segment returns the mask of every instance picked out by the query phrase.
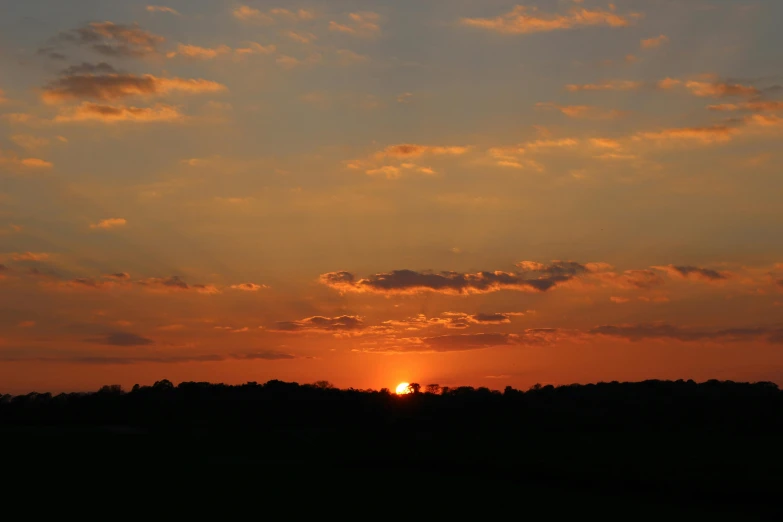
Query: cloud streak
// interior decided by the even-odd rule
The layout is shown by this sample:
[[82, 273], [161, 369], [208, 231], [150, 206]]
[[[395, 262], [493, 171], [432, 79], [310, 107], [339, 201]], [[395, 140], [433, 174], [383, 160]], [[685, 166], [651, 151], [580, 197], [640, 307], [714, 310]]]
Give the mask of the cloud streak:
[[446, 272], [437, 273], [408, 270], [397, 270], [387, 273], [375, 274], [359, 280], [350, 272], [334, 272], [321, 275], [320, 280], [322, 284], [344, 293], [368, 293], [392, 295], [411, 295], [430, 292], [448, 295], [460, 295], [483, 294], [507, 290], [531, 292], [545, 292], [571, 280], [580, 275], [592, 271], [586, 266], [578, 263], [557, 261], [549, 265], [532, 262], [522, 262], [517, 265], [518, 272], [489, 271], [474, 273]]
[[177, 92], [191, 94], [214, 93], [226, 91], [226, 86], [214, 81], [199, 79], [163, 78], [151, 75], [113, 74], [98, 75], [88, 74], [65, 75], [46, 86], [41, 94], [44, 102], [54, 104], [75, 100], [91, 99], [103, 101], [114, 101], [133, 96], [149, 97], [154, 96], [161, 96]]
[[572, 29], [590, 26], [625, 27], [630, 25], [642, 15], [635, 13], [621, 15], [615, 12], [613, 6], [606, 10], [598, 8], [592, 9], [575, 6], [565, 14], [552, 14], [542, 13], [535, 7], [518, 5], [508, 13], [492, 18], [464, 18], [460, 20], [461, 25], [483, 29], [504, 34], [524, 34]]

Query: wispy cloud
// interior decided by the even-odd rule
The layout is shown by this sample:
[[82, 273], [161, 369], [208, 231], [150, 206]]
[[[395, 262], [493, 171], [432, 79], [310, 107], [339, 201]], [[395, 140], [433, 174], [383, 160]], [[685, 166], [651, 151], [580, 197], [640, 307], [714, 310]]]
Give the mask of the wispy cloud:
[[[157, 53], [157, 47], [164, 42], [164, 38], [142, 29], [137, 24], [131, 25], [116, 24], [109, 21], [95, 22], [73, 30], [61, 33], [54, 41], [59, 44], [69, 44], [87, 47], [96, 52], [107, 56], [120, 57], [141, 57]], [[40, 49], [48, 53], [53, 54], [50, 50]]]
[[329, 29], [334, 32], [342, 33], [362, 37], [376, 36], [380, 31], [380, 14], [372, 12], [357, 12], [355, 13], [349, 13], [346, 20], [340, 22], [334, 21], [330, 21], [329, 25]]
[[177, 107], [163, 104], [156, 104], [155, 106], [142, 108], [122, 105], [103, 105], [85, 102], [75, 107], [65, 108], [56, 116], [54, 121], [60, 123], [88, 122], [113, 123], [127, 122], [132, 123], [148, 123], [175, 122], [182, 121], [184, 117]]
[[164, 6], [151, 5], [146, 6], [146, 11], [153, 13], [164, 13], [173, 15], [180, 16], [179, 12], [172, 8]]
[[109, 230], [111, 229], [123, 227], [127, 225], [127, 220], [123, 218], [109, 218], [90, 225], [91, 229]]
[[214, 81], [199, 79], [163, 78], [150, 75], [112, 74], [101, 75], [83, 74], [65, 76], [47, 85], [42, 94], [43, 100], [48, 103], [59, 103], [71, 100], [93, 99], [104, 101], [112, 101], [133, 96], [140, 96], [145, 97], [166, 95], [175, 92], [188, 93], [192, 94], [221, 92], [226, 90], [226, 86]]
[[567, 90], [572, 92], [587, 91], [627, 91], [638, 90], [643, 86], [643, 82], [624, 80], [612, 80], [599, 83], [587, 84], [570, 84], [566, 86]]
[[642, 39], [640, 43], [642, 49], [652, 49], [657, 48], [669, 42], [669, 38], [665, 35], [662, 34], [658, 36], [646, 39]]
[[566, 14], [542, 13], [535, 7], [518, 5], [508, 13], [492, 18], [462, 18], [460, 22], [464, 26], [474, 27], [507, 34], [523, 34], [571, 29], [588, 26], [627, 27], [637, 19], [642, 16], [637, 13], [631, 13], [624, 15], [616, 13], [612, 4], [608, 9], [590, 9], [574, 5]]
[[246, 5], [242, 5], [233, 9], [232, 13], [235, 18], [244, 22], [266, 25], [272, 25], [281, 22], [295, 22], [312, 20], [316, 18], [315, 12], [305, 9], [301, 9], [294, 11], [282, 8], [274, 8], [264, 12]]

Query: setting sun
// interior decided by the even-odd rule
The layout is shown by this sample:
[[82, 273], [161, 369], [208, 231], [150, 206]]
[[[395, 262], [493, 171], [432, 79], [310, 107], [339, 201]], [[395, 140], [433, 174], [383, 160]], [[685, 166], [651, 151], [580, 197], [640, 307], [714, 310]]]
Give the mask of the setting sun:
[[409, 383], [405, 382], [399, 384], [396, 388], [396, 394], [409, 394], [410, 392], [409, 387]]

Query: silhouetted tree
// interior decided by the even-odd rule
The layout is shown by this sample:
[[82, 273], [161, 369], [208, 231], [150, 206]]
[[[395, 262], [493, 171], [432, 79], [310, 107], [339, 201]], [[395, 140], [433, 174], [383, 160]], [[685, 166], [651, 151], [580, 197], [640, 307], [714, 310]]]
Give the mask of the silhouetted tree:
[[421, 385], [417, 383], [411, 383], [408, 385], [408, 389], [409, 393], [414, 394], [418, 394], [420, 393]]
[[334, 389], [334, 385], [330, 382], [325, 380], [320, 380], [312, 384], [313, 387], [320, 389]]
[[426, 386], [426, 393], [433, 394], [440, 394], [440, 385], [438, 384], [430, 384]]

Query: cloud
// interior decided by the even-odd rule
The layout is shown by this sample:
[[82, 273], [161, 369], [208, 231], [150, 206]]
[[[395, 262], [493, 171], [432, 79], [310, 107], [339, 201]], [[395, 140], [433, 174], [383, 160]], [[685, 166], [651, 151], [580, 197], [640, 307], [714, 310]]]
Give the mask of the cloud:
[[311, 33], [307, 33], [291, 31], [288, 31], [283, 34], [290, 39], [299, 43], [308, 44], [318, 39], [317, 37]]
[[168, 278], [149, 278], [137, 281], [135, 283], [152, 291], [163, 292], [195, 291], [202, 294], [209, 295], [213, 295], [221, 292], [216, 286], [212, 285], [197, 284], [191, 285], [187, 284], [180, 276], [173, 276]]
[[167, 52], [166, 57], [173, 58], [179, 56], [192, 59], [209, 60], [217, 58], [221, 56], [234, 56], [238, 58], [256, 54], [267, 55], [275, 53], [277, 49], [276, 45], [271, 45], [264, 46], [255, 42], [248, 42], [245, 47], [237, 48], [233, 49], [226, 45], [220, 45], [213, 48], [209, 48], [180, 43], [175, 51]]
[[248, 42], [246, 47], [234, 49], [235, 55], [240, 57], [245, 56], [260, 54], [261, 55], [268, 55], [276, 53], [277, 47], [272, 44], [264, 46], [256, 42]]
[[183, 121], [184, 117], [175, 106], [163, 104], [157, 104], [152, 107], [141, 108], [122, 105], [102, 105], [89, 102], [84, 102], [78, 106], [65, 109], [61, 111], [54, 121], [60, 123], [99, 122], [108, 124], [125, 122], [132, 123], [166, 123]]
[[367, 347], [364, 351], [383, 353], [438, 353], [480, 350], [496, 347], [515, 346], [537, 346], [550, 344], [558, 337], [558, 331], [553, 329], [530, 329], [514, 334], [492, 333], [464, 334], [454, 334], [429, 337], [393, 338], [387, 339], [383, 345]]
[[127, 220], [123, 218], [108, 218], [100, 221], [94, 224], [90, 224], [90, 229], [98, 229], [107, 230], [120, 227], [124, 227], [127, 223]]
[[755, 101], [742, 102], [738, 104], [720, 104], [707, 106], [709, 110], [722, 112], [737, 111], [762, 112], [772, 112], [783, 111], [783, 101], [763, 100], [753, 100]]
[[348, 14], [348, 20], [343, 23], [339, 23], [335, 21], [330, 21], [329, 26], [330, 31], [347, 34], [355, 36], [366, 37], [377, 35], [380, 31], [380, 15], [373, 12], [358, 12]]
[[471, 273], [447, 272], [436, 273], [407, 270], [396, 270], [389, 273], [375, 274], [363, 279], [358, 279], [349, 272], [336, 272], [320, 275], [321, 283], [341, 292], [386, 294], [387, 295], [411, 295], [429, 292], [450, 295], [465, 295], [490, 293], [505, 290], [536, 292], [545, 292], [580, 275], [591, 271], [588, 267], [579, 263], [555, 261], [550, 266], [532, 262], [523, 262], [518, 264], [519, 272], [504, 272], [500, 271]]
[[230, 288], [236, 290], [244, 291], [249, 292], [256, 292], [263, 289], [267, 289], [269, 287], [265, 285], [260, 285], [252, 283], [243, 283], [241, 284], [231, 285]]
[[657, 48], [669, 42], [669, 38], [665, 35], [661, 34], [659, 36], [641, 40], [640, 44], [642, 49], [652, 49]]
[[123, 273], [115, 273], [109, 274], [105, 276], [104, 277], [117, 280], [129, 280], [131, 276], [127, 273], [121, 272]]
[[20, 160], [19, 163], [22, 167], [25, 167], [37, 169], [46, 169], [51, 168], [54, 166], [51, 162], [44, 160], [36, 158], [26, 158]]
[[573, 118], [613, 119], [626, 115], [623, 111], [612, 110], [606, 111], [596, 107], [580, 105], [569, 105], [565, 106], [556, 104], [551, 102], [541, 102], [536, 104], [536, 107], [541, 108], [555, 109], [567, 116]]
[[0, 91], [0, 104], [8, 102], [8, 100], [5, 95], [4, 91], [1, 88]]
[[683, 142], [688, 143], [699, 142], [703, 144], [712, 144], [730, 141], [738, 132], [738, 128], [725, 125], [715, 125], [708, 127], [694, 127], [665, 129], [661, 131], [651, 132], [643, 132], [637, 133], [634, 137], [635, 140], [645, 140], [661, 142]]
[[589, 331], [590, 334], [618, 338], [630, 341], [657, 340], [674, 340], [684, 342], [714, 341], [737, 342], [760, 340], [778, 344], [783, 343], [783, 329], [777, 328], [741, 328], [710, 331], [687, 329], [667, 324], [638, 324], [621, 326], [607, 325], [598, 327]]
[[11, 254], [11, 259], [15, 261], [30, 261], [39, 262], [48, 260], [51, 258], [51, 254], [47, 253], [41, 253], [26, 252], [22, 253], [15, 253]]
[[437, 155], [461, 155], [467, 153], [471, 147], [463, 146], [433, 146], [414, 144], [399, 144], [387, 147], [384, 151], [379, 152], [376, 156], [381, 157], [408, 158], [421, 156], [426, 154]]
[[701, 97], [711, 97], [715, 98], [732, 97], [754, 97], [761, 94], [759, 90], [755, 87], [738, 84], [732, 84], [720, 82], [711, 82], [689, 81], [685, 83], [685, 87], [690, 90], [692, 94]]
[[567, 90], [572, 92], [587, 91], [628, 91], [637, 90], [643, 86], [643, 82], [623, 80], [613, 80], [600, 83], [592, 84], [570, 84], [566, 86]]
[[26, 321], [24, 321], [19, 323], [17, 326], [20, 328], [31, 328], [35, 326], [37, 322], [30, 320]]
[[462, 18], [460, 23], [466, 26], [479, 28], [506, 34], [524, 34], [572, 29], [587, 26], [598, 26], [621, 27], [629, 26], [642, 15], [632, 13], [624, 16], [617, 14], [612, 5], [608, 11], [598, 8], [593, 10], [581, 7], [575, 6], [566, 14], [550, 14], [540, 13], [537, 8], [518, 5], [508, 13], [492, 18]]
[[666, 78], [657, 82], [657, 87], [662, 90], [669, 90], [678, 86], [682, 84], [682, 81], [678, 79]]
[[0, 149], [0, 168], [4, 165], [20, 169], [48, 169], [54, 166], [51, 162], [37, 158], [19, 158], [14, 152], [5, 152]]
[[221, 362], [232, 360], [252, 361], [256, 360], [277, 361], [298, 359], [296, 355], [272, 351], [259, 351], [258, 352], [227, 354], [185, 355], [168, 355], [162, 354], [139, 357], [121, 357], [87, 356], [48, 358], [29, 358], [8, 357], [0, 359], [7, 362], [22, 361], [29, 361], [49, 363], [104, 365], [158, 364], [175, 364]]
[[88, 74], [76, 74], [62, 77], [46, 86], [42, 94], [42, 99], [47, 103], [59, 103], [72, 100], [93, 99], [104, 101], [113, 101], [132, 96], [141, 96], [145, 97], [166, 95], [175, 92], [193, 94], [222, 92], [226, 90], [225, 85], [212, 81], [201, 79], [162, 78], [151, 75], [113, 74], [98, 75]]
[[153, 340], [141, 336], [133, 333], [121, 332], [113, 332], [101, 337], [85, 340], [85, 342], [122, 347], [139, 346], [146, 346], [154, 344]]
[[271, 25], [281, 21], [295, 22], [313, 20], [316, 16], [312, 11], [301, 9], [296, 11], [280, 8], [273, 8], [266, 12], [244, 5], [233, 9], [232, 13], [235, 18], [244, 22], [266, 25]]
[[426, 328], [439, 326], [449, 329], [467, 329], [474, 325], [494, 325], [511, 324], [511, 316], [521, 316], [525, 314], [521, 313], [502, 313], [486, 314], [482, 313], [474, 314], [470, 314], [459, 312], [444, 312], [438, 317], [429, 318], [423, 314], [402, 320], [394, 320], [384, 321], [383, 325], [388, 327], [399, 328], [409, 331], [421, 330]]
[[33, 150], [43, 148], [49, 144], [49, 140], [46, 138], [41, 138], [30, 135], [22, 134], [18, 134], [10, 137], [13, 142], [20, 147], [29, 150]]
[[659, 274], [652, 270], [627, 270], [621, 273], [617, 273], [612, 271], [604, 271], [596, 269], [592, 275], [591, 273], [591, 278], [596, 279], [604, 285], [609, 287], [632, 290], [648, 290], [665, 284], [665, 281], [661, 278]]
[[711, 269], [707, 269], [693, 266], [681, 266], [669, 265], [667, 266], [657, 266], [652, 268], [666, 272], [671, 277], [711, 282], [723, 281], [730, 278], [731, 274], [727, 272], [719, 272]]
[[616, 140], [605, 138], [594, 138], [590, 140], [591, 144], [596, 147], [606, 149], [617, 150], [623, 148], [620, 142]]
[[189, 58], [206, 60], [215, 58], [221, 55], [232, 53], [232, 49], [226, 45], [220, 45], [214, 48], [208, 48], [192, 45], [179, 43], [176, 51], [169, 52], [166, 56], [169, 58], [173, 58], [177, 56], [183, 56]]
[[350, 50], [341, 49], [336, 51], [338, 58], [338, 63], [343, 66], [348, 66], [360, 63], [366, 63], [369, 59], [366, 55], [362, 55]]
[[146, 6], [146, 11], [153, 13], [165, 13], [173, 15], [180, 16], [180, 13], [174, 9], [169, 7], [163, 6], [151, 5]]
[[130, 25], [115, 24], [108, 21], [91, 23], [83, 27], [62, 33], [55, 39], [58, 42], [90, 47], [94, 51], [104, 55], [118, 57], [141, 57], [156, 53], [158, 45], [166, 40], [162, 37], [151, 33], [140, 28], [137, 24]]
[[366, 170], [366, 174], [372, 176], [383, 176], [389, 179], [396, 179], [400, 177], [401, 173], [401, 169], [397, 167], [393, 166], [384, 166], [380, 167]]
[[300, 321], [277, 322], [277, 330], [285, 332], [300, 332], [305, 331], [326, 332], [331, 333], [335, 332], [356, 331], [362, 330], [366, 327], [361, 317], [344, 315], [339, 317], [331, 318], [318, 316], [307, 318]]
[[87, 62], [83, 62], [78, 65], [73, 65], [61, 71], [60, 74], [65, 76], [82, 75], [105, 74], [110, 74], [117, 73], [117, 70], [109, 64], [105, 62], [100, 62], [96, 64]]

